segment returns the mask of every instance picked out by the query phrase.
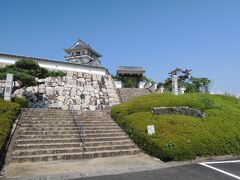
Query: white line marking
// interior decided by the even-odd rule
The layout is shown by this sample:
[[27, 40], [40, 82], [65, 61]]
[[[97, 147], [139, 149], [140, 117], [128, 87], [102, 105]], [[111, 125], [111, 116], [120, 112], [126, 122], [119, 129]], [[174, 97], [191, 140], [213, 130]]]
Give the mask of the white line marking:
[[[224, 174], [232, 177], [240, 180], [240, 177], [235, 175], [222, 170], [211, 166], [207, 164], [210, 162], [207, 163], [198, 163], [201, 165], [209, 168], [222, 173]], [[228, 162], [232, 163], [233, 161], [230, 162], [229, 160]], [[217, 164], [217, 163], [220, 164], [218, 162], [214, 162]], [[221, 161], [222, 163], [225, 161]], [[213, 162], [211, 162], [211, 164], [213, 164]], [[227, 162], [226, 160], [225, 163]]]
[[[240, 160], [232, 160], [230, 161], [223, 161], [209, 162], [202, 162], [205, 164], [218, 164], [231, 163], [240, 163]], [[201, 163], [200, 162], [200, 164], [201, 164]]]

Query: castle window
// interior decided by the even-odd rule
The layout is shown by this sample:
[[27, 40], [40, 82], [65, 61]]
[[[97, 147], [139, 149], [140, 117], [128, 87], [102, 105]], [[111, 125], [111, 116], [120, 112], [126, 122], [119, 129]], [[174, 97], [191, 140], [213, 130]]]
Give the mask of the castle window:
[[76, 55], [79, 56], [80, 56], [80, 52], [76, 52]]

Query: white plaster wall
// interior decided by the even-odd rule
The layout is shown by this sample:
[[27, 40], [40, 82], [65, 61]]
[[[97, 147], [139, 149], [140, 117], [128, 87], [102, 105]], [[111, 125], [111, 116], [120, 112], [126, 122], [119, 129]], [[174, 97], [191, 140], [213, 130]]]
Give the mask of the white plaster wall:
[[116, 88], [122, 88], [122, 81], [114, 81]]
[[142, 89], [145, 87], [143, 86], [147, 83], [144, 81], [140, 81], [139, 84], [139, 88]]
[[[105, 68], [100, 68], [90, 67], [73, 64], [69, 64], [58, 62], [54, 62], [41, 60], [37, 60], [38, 64], [42, 67], [49, 69], [59, 70], [66, 71], [79, 72], [95, 74], [103, 75], [107, 75], [108, 73]], [[0, 56], [0, 63], [13, 64], [20, 58], [16, 58], [10, 57]]]

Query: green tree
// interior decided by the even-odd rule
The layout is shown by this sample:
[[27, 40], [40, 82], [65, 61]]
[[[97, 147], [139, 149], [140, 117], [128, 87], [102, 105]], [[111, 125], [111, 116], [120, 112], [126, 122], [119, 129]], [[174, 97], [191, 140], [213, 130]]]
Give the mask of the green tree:
[[171, 91], [172, 89], [172, 77], [173, 75], [177, 75], [178, 77], [178, 83], [179, 87], [186, 87], [186, 92], [209, 92], [209, 89], [211, 82], [212, 81], [207, 78], [200, 78], [191, 76], [191, 71], [193, 71], [189, 69], [185, 69], [177, 68], [175, 69], [169, 73], [169, 77], [162, 83], [161, 81], [158, 85], [158, 87], [163, 86], [167, 91]]
[[169, 74], [169, 77], [163, 82], [165, 83], [160, 83], [159, 82], [158, 87], [163, 86], [167, 91], [171, 91], [172, 89], [172, 77], [173, 75], [177, 75], [178, 77], [178, 83], [180, 87], [182, 86], [186, 86], [187, 81], [188, 81], [191, 76], [191, 71], [193, 71], [189, 69], [185, 69], [177, 68], [167, 74]]
[[186, 87], [186, 91], [189, 92], [209, 92], [210, 84], [211, 84], [211, 80], [207, 78], [203, 78], [191, 77], [189, 80], [188, 87]]
[[[0, 68], [0, 79], [3, 80], [6, 78], [6, 74], [9, 73], [13, 74], [14, 76], [14, 84], [13, 91], [20, 88], [37, 85], [36, 77], [37, 78], [41, 79], [51, 76], [63, 76], [66, 74], [58, 70], [57, 72], [49, 71], [46, 69], [39, 66], [39, 64], [31, 59], [27, 58], [24, 58], [19, 60], [13, 65], [9, 65], [3, 68]], [[17, 83], [19, 85], [16, 85], [16, 81]]]
[[155, 82], [145, 76], [138, 77], [134, 76], [117, 76], [119, 75], [114, 76], [112, 75], [113, 78], [119, 80], [120, 82], [121, 80], [125, 88], [134, 88], [138, 87], [140, 81], [144, 81]]

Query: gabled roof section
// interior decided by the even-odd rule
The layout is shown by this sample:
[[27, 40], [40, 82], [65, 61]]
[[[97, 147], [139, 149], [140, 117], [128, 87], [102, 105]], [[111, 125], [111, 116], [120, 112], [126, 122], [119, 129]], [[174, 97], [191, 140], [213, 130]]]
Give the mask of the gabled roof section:
[[87, 44], [81, 40], [79, 38], [71, 48], [72, 49], [73, 49], [79, 46], [82, 47], [89, 47], [89, 44]]
[[119, 66], [117, 70], [117, 73], [118, 75], [123, 74], [134, 74], [143, 75], [145, 73], [145, 69], [144, 71], [143, 67], [133, 66]]
[[94, 49], [91, 48], [91, 46], [80, 39], [78, 39], [71, 48], [65, 49], [63, 50], [66, 52], [70, 52], [78, 50], [87, 49], [93, 53], [98, 57], [102, 57], [102, 55], [94, 50]]
[[144, 71], [143, 67], [135, 66], [120, 66], [119, 65], [118, 70], [132, 71], [144, 72]]

